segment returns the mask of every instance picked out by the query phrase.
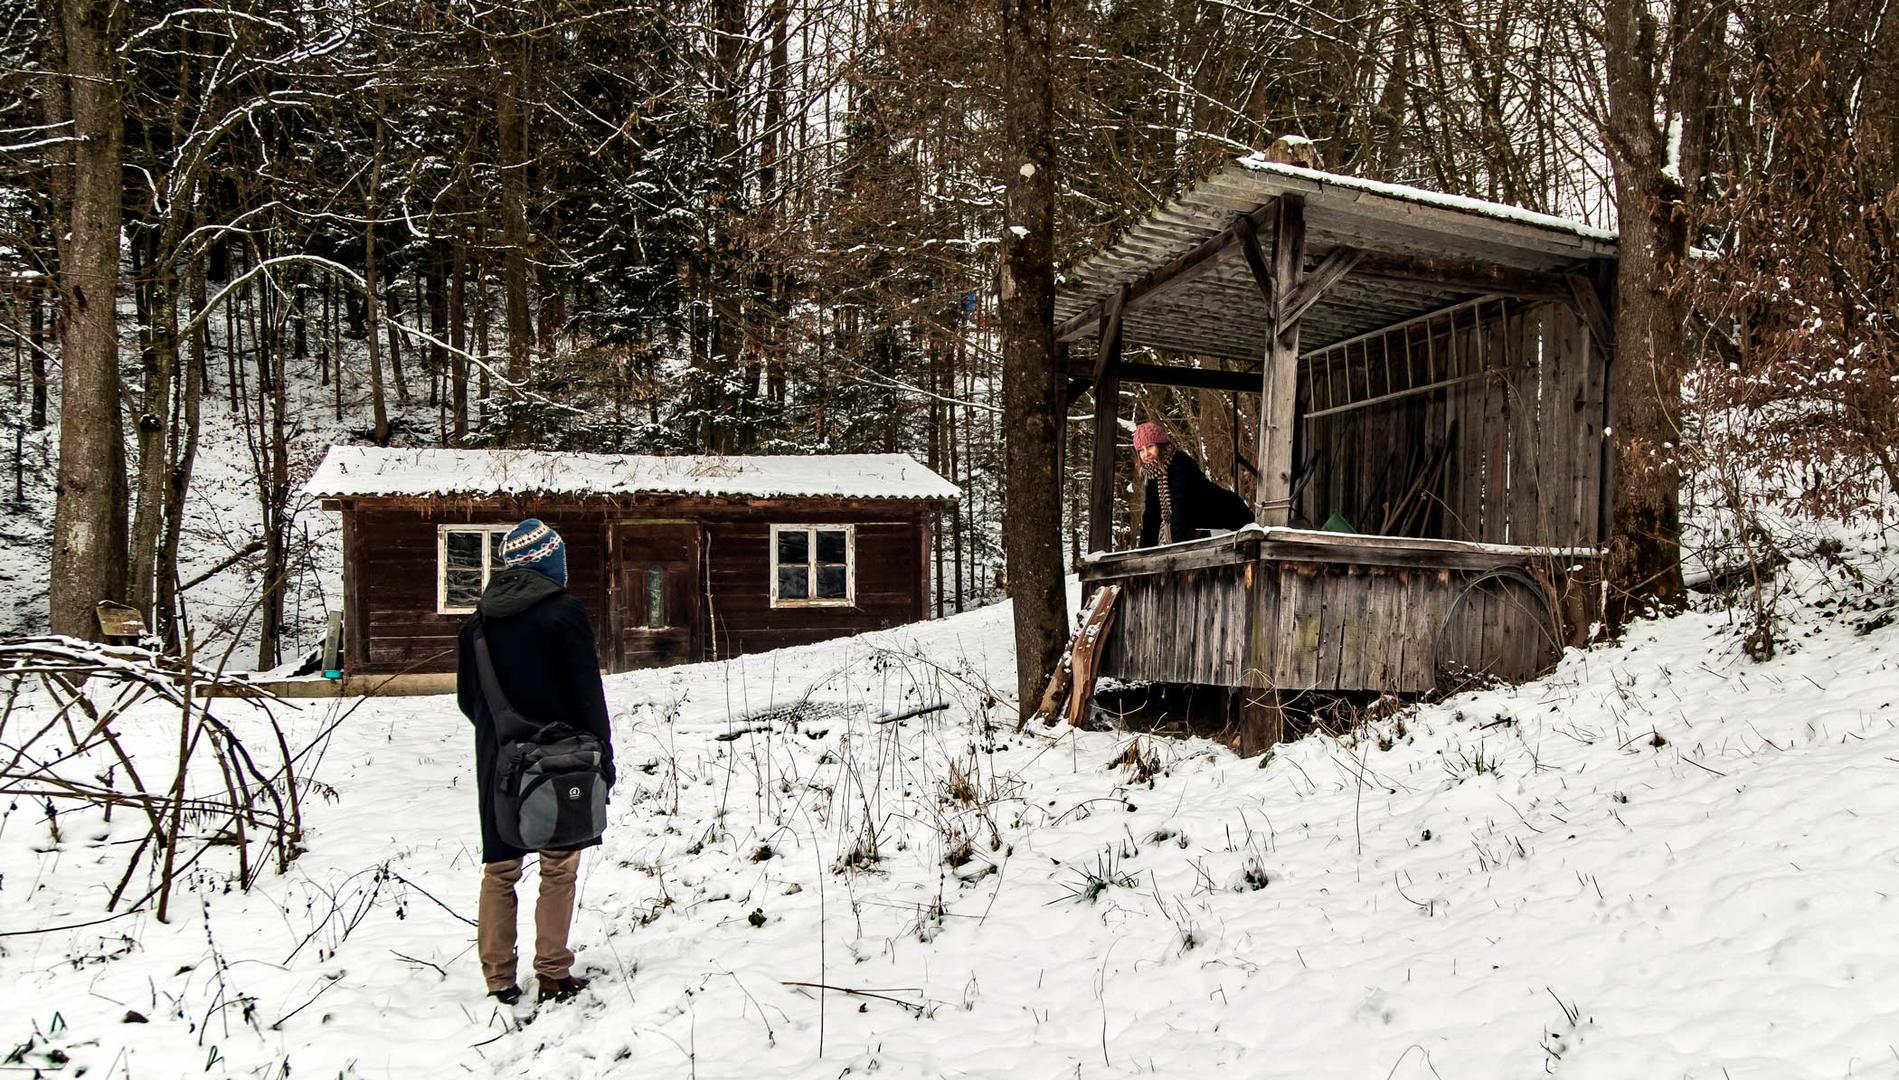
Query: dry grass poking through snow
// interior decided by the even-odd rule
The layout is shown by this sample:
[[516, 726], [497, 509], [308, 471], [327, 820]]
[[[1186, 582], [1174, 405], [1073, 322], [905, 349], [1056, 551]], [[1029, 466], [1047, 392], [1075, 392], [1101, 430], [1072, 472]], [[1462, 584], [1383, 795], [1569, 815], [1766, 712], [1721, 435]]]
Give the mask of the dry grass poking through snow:
[[[1205, 1074], [1395, 1077], [1899, 1077], [1899, 724], [1899, 627], [1836, 615], [1837, 597], [1891, 612], [1893, 558], [1866, 544], [1848, 553], [1864, 577], [1848, 584], [1805, 562], [1791, 568], [1790, 649], [1768, 664], [1746, 660], [1723, 613], [1705, 611], [1638, 627], [1622, 645], [1569, 654], [1552, 676], [1526, 687], [1486, 690], [1279, 748], [1265, 768], [1212, 744], [1091, 732], [1015, 735], [1005, 609], [838, 643], [610, 680], [622, 774], [607, 844], [586, 856], [575, 937], [592, 992], [515, 1032], [482, 998], [470, 947], [477, 865], [467, 729], [446, 698], [370, 703], [328, 739], [318, 774], [336, 797], [307, 801], [309, 854], [247, 895], [228, 889], [222, 868], [198, 875], [183, 919], [165, 926], [142, 916], [59, 934], [1, 938], [4, 1005], [18, 1064], [45, 1064], [56, 1051], [102, 1075], [393, 1076], [1077, 1076]], [[7, 931], [76, 920], [98, 908], [97, 877], [116, 835], [47, 844], [27, 808], [0, 830]], [[306, 739], [326, 725], [320, 708], [292, 725]]]

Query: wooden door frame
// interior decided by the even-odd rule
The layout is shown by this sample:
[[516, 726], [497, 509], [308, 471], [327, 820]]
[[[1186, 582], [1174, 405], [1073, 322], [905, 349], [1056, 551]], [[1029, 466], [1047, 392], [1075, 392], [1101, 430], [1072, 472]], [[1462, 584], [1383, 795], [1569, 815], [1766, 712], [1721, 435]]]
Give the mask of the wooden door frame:
[[612, 672], [630, 671], [625, 653], [627, 600], [621, 586], [623, 555], [617, 536], [621, 529], [642, 526], [680, 526], [692, 529], [691, 590], [688, 607], [686, 663], [703, 659], [705, 649], [704, 618], [700, 592], [706, 572], [706, 530], [703, 520], [690, 517], [609, 517], [606, 521], [608, 627], [612, 639], [607, 658]]

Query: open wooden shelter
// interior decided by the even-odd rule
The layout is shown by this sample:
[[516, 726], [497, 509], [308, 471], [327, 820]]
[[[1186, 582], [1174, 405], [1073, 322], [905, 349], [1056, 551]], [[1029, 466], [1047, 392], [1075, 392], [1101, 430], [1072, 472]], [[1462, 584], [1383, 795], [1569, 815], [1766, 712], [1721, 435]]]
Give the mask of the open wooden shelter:
[[[1092, 388], [1096, 409], [1086, 582], [1121, 587], [1099, 674], [1123, 679], [1232, 688], [1249, 708], [1243, 741], [1257, 745], [1280, 737], [1278, 705], [1304, 690], [1422, 693], [1470, 671], [1514, 680], [1534, 676], [1597, 617], [1596, 580], [1612, 481], [1605, 449], [1616, 249], [1613, 233], [1516, 208], [1253, 158], [1238, 160], [1173, 200], [1068, 275], [1055, 307], [1074, 398]], [[1116, 459], [1123, 451], [1119, 386], [1128, 380], [1260, 395], [1254, 529], [1142, 550], [1110, 552]], [[1128, 351], [1147, 346], [1171, 362], [1128, 362]], [[1207, 357], [1241, 362], [1237, 369], [1204, 364]]]

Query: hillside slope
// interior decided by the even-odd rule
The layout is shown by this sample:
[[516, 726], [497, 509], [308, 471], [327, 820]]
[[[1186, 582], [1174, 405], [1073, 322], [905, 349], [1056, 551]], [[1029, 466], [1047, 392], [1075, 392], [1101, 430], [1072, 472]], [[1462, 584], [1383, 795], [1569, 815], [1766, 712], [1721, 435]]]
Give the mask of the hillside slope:
[[[1207, 742], [1143, 740], [1160, 769], [1148, 779], [1117, 765], [1132, 737], [1114, 732], [1013, 733], [1014, 714], [988, 688], [1013, 686], [1006, 607], [819, 646], [609, 679], [623, 777], [606, 845], [586, 855], [575, 938], [591, 993], [516, 1030], [482, 998], [469, 925], [478, 871], [468, 730], [448, 698], [366, 702], [342, 720], [319, 755], [329, 798], [310, 798], [310, 849], [288, 874], [239, 895], [208, 869], [173, 926], [140, 915], [94, 928], [0, 938], [1, 1035], [32, 1065], [56, 1050], [107, 1075], [383, 1076], [1079, 1076], [1236, 1074], [1361, 1077], [1899, 1077], [1899, 670], [1890, 556], [1868, 541], [1839, 560], [1796, 565], [1788, 617], [1795, 647], [1767, 664], [1745, 660], [1723, 614], [1700, 612], [1640, 625], [1620, 645], [1573, 652], [1543, 681], [1462, 695], [1391, 719], [1364, 741], [1312, 737], [1283, 747], [1262, 765]], [[6, 932], [94, 919], [128, 824], [66, 829], [57, 845], [24, 807], [0, 831]], [[291, 719], [299, 739], [312, 739], [342, 714], [325, 705]], [[881, 725], [885, 715], [940, 700], [949, 710]]]

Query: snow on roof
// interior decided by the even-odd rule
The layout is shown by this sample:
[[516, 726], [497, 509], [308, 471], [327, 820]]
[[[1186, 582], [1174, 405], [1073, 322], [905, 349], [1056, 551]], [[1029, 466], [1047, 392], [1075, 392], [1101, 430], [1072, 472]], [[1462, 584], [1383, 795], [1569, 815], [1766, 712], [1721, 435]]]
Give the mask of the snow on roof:
[[1318, 185], [1320, 189], [1351, 191], [1541, 228], [1569, 233], [1584, 239], [1611, 244], [1617, 241], [1616, 232], [1514, 206], [1415, 187], [1349, 176], [1269, 161], [1258, 153], [1237, 159], [1237, 164], [1248, 171]]
[[499, 450], [405, 449], [333, 445], [303, 491], [319, 499], [445, 496], [472, 498], [541, 495], [609, 496], [639, 494], [666, 494], [764, 498], [811, 497], [924, 500], [958, 498], [957, 486], [904, 454], [778, 456], [659, 456]]

